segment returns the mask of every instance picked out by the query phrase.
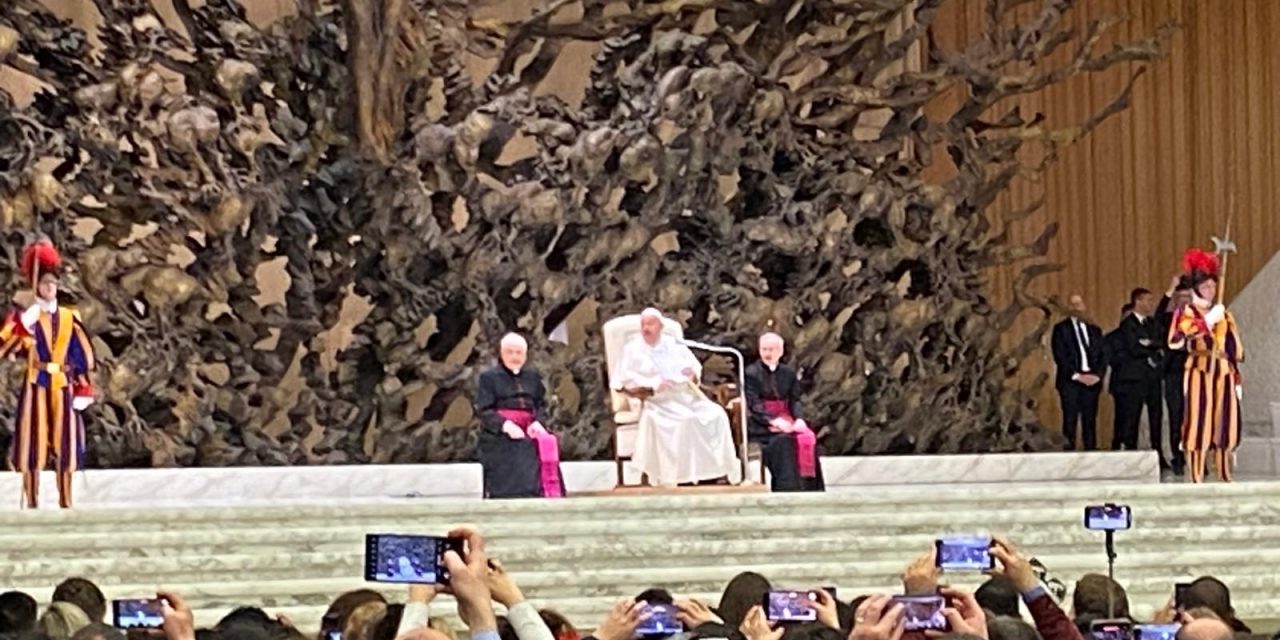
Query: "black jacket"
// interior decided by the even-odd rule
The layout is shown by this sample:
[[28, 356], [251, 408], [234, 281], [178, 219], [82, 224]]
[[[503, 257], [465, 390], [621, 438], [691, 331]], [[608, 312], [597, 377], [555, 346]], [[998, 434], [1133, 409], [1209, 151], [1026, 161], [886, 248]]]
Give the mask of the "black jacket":
[[519, 374], [515, 374], [500, 364], [481, 373], [478, 381], [476, 393], [473, 399], [473, 406], [482, 424], [481, 438], [488, 436], [496, 437], [502, 434], [502, 426], [505, 421], [498, 413], [498, 409], [521, 409], [534, 412], [536, 420], [546, 425], [546, 404], [542, 380], [540, 375], [534, 368], [524, 367]]
[[1185, 350], [1173, 350], [1168, 348], [1167, 341], [1168, 335], [1178, 309], [1174, 307], [1170, 298], [1166, 295], [1162, 297], [1157, 310], [1156, 316], [1161, 333], [1161, 344], [1164, 351], [1164, 365], [1163, 369], [1166, 376], [1172, 376], [1181, 377], [1184, 371], [1188, 355]]
[[1108, 344], [1112, 346], [1113, 351], [1108, 358], [1112, 373], [1110, 384], [1113, 392], [1124, 393], [1159, 380], [1164, 372], [1163, 356], [1165, 350], [1161, 346], [1167, 341], [1159, 328], [1159, 321], [1155, 318], [1148, 318], [1141, 322], [1136, 314], [1129, 314], [1121, 322], [1115, 332], [1116, 336], [1114, 342], [1108, 339]]
[[[1054, 361], [1057, 369], [1055, 387], [1061, 390], [1071, 384], [1079, 384], [1072, 380], [1072, 375], [1083, 373], [1078, 340], [1071, 319], [1067, 318], [1053, 327], [1051, 339], [1051, 345]], [[1090, 373], [1103, 378], [1108, 365], [1104, 345], [1104, 336], [1099, 326], [1085, 321], [1085, 328], [1088, 338], [1086, 353], [1089, 361]]]
[[771, 418], [764, 410], [764, 400], [783, 400], [787, 402], [793, 418], [802, 419], [800, 398], [801, 390], [796, 369], [780, 363], [772, 373], [761, 362], [755, 362], [747, 367], [744, 374], [746, 387], [745, 393], [750, 414], [748, 420], [748, 436], [752, 439], [766, 438], [770, 436], [769, 425]]

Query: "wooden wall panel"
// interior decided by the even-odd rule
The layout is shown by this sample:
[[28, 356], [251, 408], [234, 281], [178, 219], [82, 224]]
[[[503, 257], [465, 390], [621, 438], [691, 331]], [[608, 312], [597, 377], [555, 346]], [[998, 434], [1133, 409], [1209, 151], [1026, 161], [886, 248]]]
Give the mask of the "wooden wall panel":
[[[1104, 330], [1114, 326], [1130, 289], [1138, 285], [1162, 291], [1177, 270], [1182, 251], [1194, 244], [1210, 247], [1210, 235], [1221, 234], [1234, 201], [1234, 235], [1241, 252], [1231, 258], [1228, 289], [1235, 293], [1280, 249], [1280, 184], [1275, 157], [1280, 145], [1280, 51], [1272, 39], [1280, 32], [1280, 3], [1264, 0], [1078, 0], [1070, 22], [1082, 30], [1090, 20], [1112, 15], [1126, 18], [1101, 45], [1103, 51], [1113, 42], [1143, 37], [1171, 18], [1183, 26], [1171, 41], [1168, 58], [1148, 69], [1136, 84], [1132, 108], [1103, 124], [1093, 135], [1066, 152], [1041, 185], [1018, 182], [998, 207], [1017, 207], [1045, 193], [1047, 206], [1024, 224], [1015, 237], [1024, 242], [1053, 221], [1062, 227], [1048, 258], [1067, 268], [1038, 281], [1035, 292], [1065, 298], [1070, 292], [1081, 292]], [[1043, 112], [1054, 125], [1081, 121], [1121, 91], [1130, 68], [1121, 68], [1078, 79], [1017, 101], [1027, 112]], [[950, 48], [979, 37], [984, 0], [955, 0], [945, 5], [935, 26], [939, 46]], [[1014, 270], [991, 272], [988, 284], [993, 298], [1000, 302], [1008, 297]], [[1058, 423], [1058, 403], [1050, 388], [1041, 395], [1041, 415], [1049, 425]], [[1030, 364], [1025, 379], [1053, 370], [1046, 351], [1042, 360]], [[1030, 327], [1033, 318], [1024, 318], [1019, 329]]]

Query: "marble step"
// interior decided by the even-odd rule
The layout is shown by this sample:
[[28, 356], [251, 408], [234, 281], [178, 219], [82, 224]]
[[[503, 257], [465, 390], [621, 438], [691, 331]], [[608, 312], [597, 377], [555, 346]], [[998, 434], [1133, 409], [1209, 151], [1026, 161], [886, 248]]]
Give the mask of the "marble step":
[[777, 516], [795, 516], [852, 509], [863, 515], [890, 515], [913, 509], [937, 514], [943, 512], [980, 513], [1029, 508], [1078, 512], [1085, 503], [1117, 501], [1133, 504], [1140, 518], [1160, 516], [1157, 512], [1142, 513], [1141, 507], [1208, 510], [1233, 505], [1240, 497], [1264, 504], [1280, 501], [1280, 485], [1251, 483], [1235, 485], [1133, 485], [1109, 488], [1090, 485], [973, 488], [943, 487], [905, 490], [879, 487], [865, 492], [852, 491], [813, 495], [774, 496], [767, 494], [674, 496], [657, 498], [579, 498], [555, 501], [390, 500], [367, 503], [305, 505], [145, 509], [90, 509], [73, 511], [0, 512], [0, 530], [12, 533], [36, 532], [44, 534], [65, 530], [85, 532], [129, 528], [152, 530], [215, 528], [232, 521], [258, 526], [309, 519], [318, 522], [371, 521], [419, 521], [423, 519], [444, 523], [500, 521], [516, 525], [531, 521], [556, 521], [595, 516], [607, 511], [611, 518], [647, 520], [670, 518], [692, 510], [707, 518], [757, 515], [764, 509]]
[[[560, 567], [567, 557], [578, 563], [594, 563], [616, 569], [646, 569], [675, 558], [682, 566], [741, 567], [775, 558], [820, 558], [823, 563], [857, 564], [863, 575], [901, 570], [913, 550], [926, 551], [935, 539], [932, 535], [919, 534], [904, 536], [854, 536], [819, 538], [778, 538], [727, 541], [709, 540], [573, 545], [491, 545], [490, 553], [515, 572], [539, 572]], [[0, 565], [0, 580], [37, 577], [55, 580], [68, 574], [103, 576], [106, 581], [128, 582], [131, 575], [150, 575], [161, 581], [171, 575], [181, 578], [195, 569], [205, 576], [255, 576], [270, 580], [296, 578], [358, 576], [363, 568], [363, 549], [357, 539], [344, 541], [340, 551], [297, 551], [289, 553], [237, 553], [195, 545], [179, 554], [171, 547], [160, 548], [165, 554], [137, 553], [97, 554], [89, 558], [73, 553], [31, 555], [36, 548], [8, 552], [18, 557]], [[1207, 527], [1175, 532], [1146, 530], [1126, 535], [1116, 548], [1128, 566], [1164, 571], [1170, 566], [1186, 565], [1187, 553], [1192, 553], [1197, 563], [1248, 562], [1240, 569], [1249, 570], [1260, 556], [1280, 556], [1266, 549], [1280, 549], [1280, 531], [1266, 527]], [[1097, 535], [1074, 536], [1042, 531], [1018, 538], [1019, 543], [1056, 571], [1073, 574], [1097, 569], [1104, 555]], [[1187, 547], [1212, 539], [1214, 548], [1189, 552]]]
[[[1080, 530], [1080, 508], [985, 509], [942, 513], [926, 505], [914, 505], [910, 511], [875, 514], [859, 509], [844, 511], [823, 506], [796, 516], [778, 515], [771, 509], [748, 515], [708, 516], [697, 510], [680, 517], [669, 513], [662, 518], [626, 518], [626, 514], [601, 510], [579, 519], [550, 519], [516, 523], [504, 518], [471, 518], [495, 540], [524, 539], [534, 534], [544, 541], [565, 541], [578, 538], [617, 540], [669, 539], [670, 531], [677, 529], [683, 538], [729, 540], [785, 534], [813, 534], [860, 531], [872, 522], [877, 532], [891, 535], [928, 532], [934, 534], [992, 531], [1018, 532], [1043, 527]], [[92, 530], [40, 531], [37, 538], [14, 522], [0, 522], [0, 549], [12, 549], [34, 543], [49, 548], [110, 548], [122, 546], [159, 546], [197, 539], [207, 546], [231, 543], [246, 544], [279, 542], [269, 534], [285, 530], [292, 541], [361, 540], [365, 531], [413, 531], [442, 534], [460, 521], [435, 516], [372, 518], [353, 516], [328, 520], [303, 513], [291, 520], [278, 516], [274, 522], [252, 522], [228, 519], [200, 526], [194, 523], [180, 529], [148, 529], [124, 518], [108, 537]], [[1135, 504], [1135, 531], [1184, 527], [1187, 523], [1280, 526], [1280, 496], [1274, 501], [1203, 502], [1153, 506]]]

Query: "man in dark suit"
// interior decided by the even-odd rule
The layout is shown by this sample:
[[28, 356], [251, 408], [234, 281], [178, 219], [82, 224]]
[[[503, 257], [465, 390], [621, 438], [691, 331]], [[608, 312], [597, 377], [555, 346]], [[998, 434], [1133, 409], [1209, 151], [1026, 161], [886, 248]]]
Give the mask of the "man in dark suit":
[[1168, 468], [1168, 463], [1161, 451], [1161, 432], [1163, 412], [1162, 382], [1164, 370], [1163, 357], [1165, 337], [1155, 318], [1156, 302], [1151, 292], [1143, 287], [1132, 290], [1130, 297], [1132, 312], [1123, 318], [1118, 328], [1117, 351], [1109, 360], [1112, 368], [1111, 390], [1115, 397], [1116, 431], [1113, 438], [1112, 449], [1136, 450], [1138, 445], [1138, 429], [1144, 405], [1147, 409], [1150, 439], [1160, 458], [1161, 468]]
[[1079, 423], [1084, 450], [1096, 450], [1096, 422], [1102, 377], [1105, 373], [1107, 365], [1103, 347], [1103, 336], [1101, 328], [1085, 319], [1087, 310], [1082, 296], [1074, 293], [1069, 299], [1070, 317], [1057, 324], [1052, 331], [1051, 346], [1057, 371], [1055, 385], [1060, 397], [1063, 415], [1063, 434], [1067, 440], [1067, 450], [1075, 450], [1076, 427]]
[[1191, 301], [1191, 288], [1178, 276], [1174, 276], [1172, 283], [1158, 304], [1156, 316], [1158, 328], [1165, 334], [1161, 342], [1164, 352], [1164, 397], [1169, 419], [1169, 437], [1171, 452], [1171, 466], [1174, 473], [1181, 475], [1185, 468], [1185, 458], [1181, 448], [1181, 433], [1185, 411], [1183, 385], [1187, 354], [1186, 350], [1173, 350], [1168, 348], [1167, 336], [1174, 319], [1183, 306]]

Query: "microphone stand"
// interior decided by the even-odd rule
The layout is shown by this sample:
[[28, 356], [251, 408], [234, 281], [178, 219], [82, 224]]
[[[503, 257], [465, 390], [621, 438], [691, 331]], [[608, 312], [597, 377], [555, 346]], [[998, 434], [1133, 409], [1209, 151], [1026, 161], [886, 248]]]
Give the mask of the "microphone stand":
[[1108, 577], [1110, 581], [1107, 588], [1108, 594], [1108, 619], [1114, 619], [1114, 566], [1116, 558], [1116, 554], [1114, 544], [1114, 530], [1108, 529], [1104, 531], [1105, 539], [1105, 547], [1108, 563]]
[[679, 343], [689, 348], [735, 356], [738, 364], [739, 393], [741, 401], [740, 422], [740, 437], [739, 453], [741, 478], [739, 485], [744, 485], [748, 483], [748, 473], [747, 446], [748, 428], [747, 430], [749, 408], [746, 401], [745, 392], [745, 359], [743, 353], [737, 348], [711, 345], [680, 339]]

